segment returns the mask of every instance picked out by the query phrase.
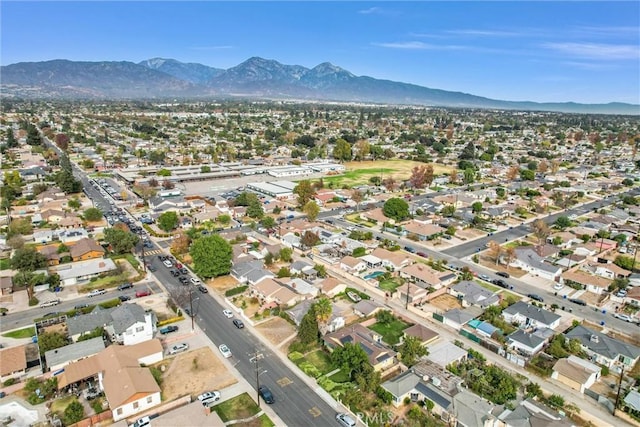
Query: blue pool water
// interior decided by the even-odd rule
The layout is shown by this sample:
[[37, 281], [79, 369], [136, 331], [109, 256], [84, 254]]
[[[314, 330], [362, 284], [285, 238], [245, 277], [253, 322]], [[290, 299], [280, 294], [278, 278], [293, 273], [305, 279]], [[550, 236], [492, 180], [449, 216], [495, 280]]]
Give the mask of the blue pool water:
[[373, 279], [379, 276], [384, 274], [384, 272], [382, 271], [375, 271], [373, 272], [368, 274], [364, 276], [364, 279], [369, 280], [369, 279]]

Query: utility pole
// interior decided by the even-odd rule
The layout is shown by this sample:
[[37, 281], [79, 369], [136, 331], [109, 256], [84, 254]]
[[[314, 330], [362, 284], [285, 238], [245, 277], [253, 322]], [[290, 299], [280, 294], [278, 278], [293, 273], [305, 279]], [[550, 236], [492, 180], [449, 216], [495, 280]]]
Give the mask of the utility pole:
[[257, 394], [256, 399], [258, 405], [260, 408], [260, 386], [259, 377], [261, 373], [259, 369], [259, 360], [263, 358], [263, 354], [259, 352], [257, 348], [253, 354], [253, 358], [252, 356], [249, 361], [255, 364], [256, 386], [256, 390]]
[[406, 300], [405, 309], [408, 309], [409, 303], [410, 285], [411, 282], [407, 279], [407, 283]]
[[193, 303], [192, 290], [190, 286], [189, 289], [189, 298], [190, 308], [191, 326], [191, 330], [193, 333], [194, 329], [194, 322], [195, 314], [193, 310]]
[[614, 417], [619, 401], [621, 388], [624, 371], [624, 365], [622, 365], [619, 379], [617, 392], [616, 394], [616, 398], [612, 414]]

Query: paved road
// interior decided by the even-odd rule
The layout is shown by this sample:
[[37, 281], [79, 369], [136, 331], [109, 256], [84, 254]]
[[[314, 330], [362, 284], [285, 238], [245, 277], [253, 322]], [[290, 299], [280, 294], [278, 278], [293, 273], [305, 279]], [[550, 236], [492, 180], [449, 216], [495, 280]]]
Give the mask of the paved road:
[[[171, 275], [166, 267], [160, 266], [158, 270], [154, 273], [171, 295], [181, 307], [186, 308], [193, 304], [196, 323], [216, 345], [225, 344], [232, 350], [234, 364], [243, 377], [256, 386], [256, 365], [250, 360], [257, 352], [262, 355], [258, 363], [260, 384], [266, 384], [272, 391], [276, 401], [272, 408], [288, 426], [334, 425], [336, 410], [319, 397], [316, 391], [304, 382], [286, 365], [279, 359], [279, 355], [269, 348], [265, 347], [249, 326], [238, 330], [232, 323], [232, 319], [228, 319], [222, 313], [222, 309], [231, 307], [224, 306], [209, 294], [201, 294], [194, 285], [181, 285], [176, 278]], [[161, 265], [157, 257], [152, 262], [157, 265]], [[189, 297], [189, 291], [191, 291], [191, 304]]]

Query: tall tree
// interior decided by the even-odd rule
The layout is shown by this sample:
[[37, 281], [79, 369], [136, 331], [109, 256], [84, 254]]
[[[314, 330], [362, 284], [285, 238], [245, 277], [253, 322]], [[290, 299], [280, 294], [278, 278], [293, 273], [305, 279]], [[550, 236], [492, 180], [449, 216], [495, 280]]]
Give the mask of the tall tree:
[[420, 189], [424, 188], [426, 181], [427, 165], [420, 165], [413, 168], [409, 180], [413, 188]]
[[352, 150], [351, 146], [347, 141], [342, 138], [338, 138], [335, 143], [333, 151], [333, 158], [339, 161], [350, 161], [352, 158]]
[[489, 256], [495, 260], [495, 263], [497, 266], [500, 259], [501, 254], [502, 256], [503, 248], [496, 241], [492, 240], [487, 243], [487, 244]]
[[231, 269], [233, 252], [229, 243], [224, 239], [217, 235], [209, 235], [195, 240], [191, 245], [189, 252], [194, 262], [194, 271], [199, 275], [206, 278], [222, 276], [228, 274]]
[[356, 213], [359, 209], [359, 204], [364, 200], [364, 196], [362, 192], [361, 191], [357, 189], [353, 189], [351, 192], [350, 197], [355, 203], [356, 201]]
[[421, 357], [428, 355], [428, 351], [426, 347], [422, 344], [421, 340], [416, 337], [412, 336], [407, 336], [402, 344], [399, 349], [401, 356], [401, 360], [407, 367], [411, 367], [417, 363]]
[[301, 241], [302, 245], [308, 248], [310, 248], [316, 245], [319, 241], [320, 240], [317, 234], [309, 230], [306, 230], [302, 236]]
[[532, 225], [533, 235], [538, 239], [538, 245], [542, 245], [545, 243], [547, 238], [551, 233], [550, 227], [541, 219], [537, 219]]
[[316, 319], [321, 331], [325, 328], [328, 322], [331, 317], [332, 311], [332, 305], [330, 300], [326, 297], [322, 297], [313, 304], [315, 313]]
[[169, 232], [173, 230], [178, 226], [179, 222], [179, 218], [176, 212], [172, 211], [168, 211], [161, 214], [157, 219], [157, 223], [159, 228], [166, 232]]
[[370, 144], [365, 140], [360, 140], [355, 143], [353, 148], [354, 148], [356, 152], [355, 157], [356, 160], [361, 161], [365, 160], [369, 154], [370, 152]]
[[104, 229], [104, 240], [109, 243], [114, 253], [119, 254], [130, 252], [139, 241], [139, 237], [131, 232], [115, 227]]
[[404, 199], [396, 198], [390, 198], [384, 203], [383, 208], [383, 212], [386, 217], [391, 218], [397, 221], [402, 221], [410, 217], [409, 207], [408, 203]]
[[315, 221], [320, 211], [320, 208], [316, 202], [312, 200], [310, 200], [305, 204], [303, 208], [303, 212], [307, 215], [308, 220], [311, 222]]
[[47, 263], [46, 257], [34, 248], [26, 246], [15, 250], [10, 262], [11, 267], [15, 270], [18, 270], [26, 272], [31, 272], [45, 267]]
[[303, 180], [298, 182], [298, 183], [294, 188], [293, 193], [298, 196], [298, 203], [300, 207], [305, 206], [307, 202], [311, 200], [315, 195], [315, 190], [309, 180]]
[[319, 328], [317, 319], [314, 308], [314, 305], [312, 305], [307, 313], [303, 317], [301, 321], [297, 336], [301, 343], [305, 345], [313, 344], [317, 342], [319, 338]]

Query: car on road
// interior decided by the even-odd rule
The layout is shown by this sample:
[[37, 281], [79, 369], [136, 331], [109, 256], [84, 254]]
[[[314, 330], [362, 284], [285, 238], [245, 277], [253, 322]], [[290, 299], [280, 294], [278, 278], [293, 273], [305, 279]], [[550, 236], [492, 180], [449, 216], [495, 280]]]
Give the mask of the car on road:
[[624, 289], [619, 289], [615, 294], [616, 297], [623, 298], [627, 296], [627, 291]]
[[424, 258], [428, 258], [428, 255], [426, 253], [422, 252], [417, 252], [416, 255], [417, 255]]
[[74, 306], [75, 311], [76, 310], [80, 310], [88, 307], [90, 305], [82, 303], [84, 304], [78, 304]]
[[56, 299], [52, 300], [46, 301], [40, 304], [40, 306], [41, 308], [53, 306], [60, 304], [60, 299]]
[[173, 267], [173, 263], [170, 261], [166, 259], [164, 260], [163, 261], [163, 265], [168, 268], [172, 268]]
[[196, 285], [200, 285], [202, 282], [201, 283], [200, 279], [193, 277], [191, 277], [190, 280], [192, 284]]
[[197, 396], [198, 401], [199, 401], [205, 406], [209, 404], [217, 401], [221, 399], [221, 393], [218, 391], [208, 391]]
[[348, 414], [342, 413], [340, 413], [336, 415], [336, 419], [339, 424], [344, 427], [356, 427], [356, 422]]
[[228, 318], [232, 318], [234, 316], [232, 311], [227, 309], [224, 309], [223, 312], [224, 316]]
[[178, 326], [174, 325], [169, 325], [160, 329], [159, 332], [164, 335], [174, 332], [178, 331]]
[[135, 294], [136, 297], [138, 298], [147, 296], [151, 295], [151, 291], [150, 291], [146, 289], [144, 290], [138, 290]]
[[123, 302], [131, 300], [131, 297], [126, 295], [121, 295], [118, 297], [121, 302]]
[[133, 288], [133, 284], [130, 282], [126, 283], [125, 283], [118, 286], [117, 289], [121, 291], [122, 290]]
[[189, 284], [189, 280], [188, 278], [184, 276], [180, 276], [178, 279], [180, 283], [184, 285], [188, 285]]
[[404, 250], [410, 253], [416, 253], [416, 249], [414, 248], [409, 246], [405, 246]]
[[497, 275], [505, 278], [509, 278], [510, 277], [509, 273], [500, 271], [499, 271], [495, 273]]
[[230, 349], [225, 344], [221, 344], [219, 347], [219, 350], [223, 356], [223, 357], [228, 358], [232, 357], [232, 354]]
[[488, 281], [486, 282], [491, 282], [491, 280], [489, 276], [484, 274], [480, 274], [478, 277], [483, 280]]
[[186, 275], [187, 274], [189, 273], [187, 269], [185, 267], [181, 267], [178, 271], [182, 274]]
[[570, 298], [569, 301], [575, 304], [583, 306], [585, 306], [588, 304], [583, 300], [574, 298]]
[[553, 289], [556, 290], [560, 290], [564, 288], [564, 284], [560, 283], [556, 283], [555, 285], [554, 283]]
[[87, 296], [90, 297], [92, 297], [105, 294], [106, 292], [106, 290], [104, 289], [96, 289], [98, 290], [93, 290], [90, 292], [89, 292]]
[[512, 289], [513, 287], [507, 284], [507, 283], [500, 279], [497, 279], [493, 281], [494, 284], [505, 289]]
[[530, 298], [530, 299], [535, 300], [539, 302], [544, 302], [544, 299], [540, 296], [536, 294], [531, 293], [526, 296]]
[[208, 293], [208, 289], [204, 286], [200, 285], [199, 287], [198, 285], [198, 290], [202, 293]]
[[42, 317], [45, 318], [57, 317], [63, 314], [60, 312], [50, 312], [46, 314]]
[[258, 389], [258, 391], [265, 403], [270, 404], [274, 404], [275, 400], [271, 391], [267, 386], [261, 385]]
[[132, 427], [150, 427], [151, 425], [151, 419], [149, 416], [145, 416], [135, 421], [131, 426]]
[[190, 346], [186, 343], [181, 343], [175, 345], [170, 348], [168, 354], [170, 355], [174, 355], [188, 350]]
[[188, 315], [189, 317], [193, 317], [194, 316], [190, 308], [185, 308], [184, 311], [184, 313]]
[[633, 323], [635, 322], [632, 317], [626, 314], [620, 313], [614, 313], [613, 316], [614, 317], [621, 320], [631, 323]]
[[181, 275], [180, 274], [178, 270], [176, 270], [172, 269], [171, 271], [170, 269], [170, 273], [173, 277], [177, 277]]
[[239, 319], [235, 319], [234, 318], [233, 323], [238, 329], [243, 329], [244, 327], [244, 323]]

